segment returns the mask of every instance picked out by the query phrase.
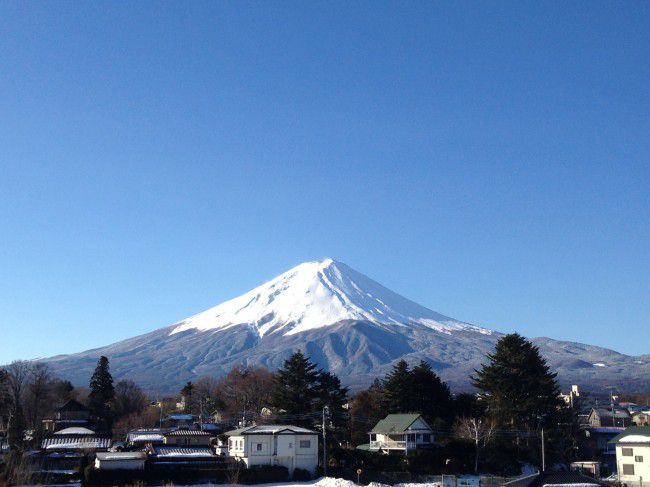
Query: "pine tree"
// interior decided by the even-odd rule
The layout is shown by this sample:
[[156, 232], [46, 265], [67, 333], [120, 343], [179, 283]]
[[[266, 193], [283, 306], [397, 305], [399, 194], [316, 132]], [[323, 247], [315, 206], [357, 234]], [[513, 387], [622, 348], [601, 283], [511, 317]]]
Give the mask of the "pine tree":
[[339, 377], [329, 372], [321, 372], [318, 377], [318, 382], [316, 387], [317, 399], [315, 403], [315, 412], [322, 411], [324, 407], [328, 406], [330, 414], [330, 421], [334, 428], [338, 429], [345, 423], [346, 417], [344, 406], [347, 402], [348, 387], [342, 387]]
[[405, 360], [402, 359], [394, 366], [392, 371], [385, 377], [383, 383], [385, 406], [388, 413], [406, 413], [414, 411], [412, 401], [412, 392], [411, 373]]
[[288, 359], [284, 363], [283, 367], [277, 372], [272, 397], [272, 405], [280, 414], [280, 419], [292, 423], [312, 427], [314, 410], [318, 399], [319, 372], [316, 367], [301, 351], [297, 351]]
[[453, 400], [448, 385], [440, 379], [427, 362], [421, 361], [417, 366], [412, 369], [410, 373], [411, 381], [411, 403], [410, 405], [414, 412], [418, 412], [424, 415], [426, 419], [432, 422], [437, 419], [442, 420], [449, 420], [452, 412], [452, 404]]
[[90, 381], [89, 408], [94, 415], [98, 420], [100, 427], [110, 428], [112, 419], [111, 414], [111, 405], [115, 394], [112, 377], [109, 370], [109, 361], [107, 357], [101, 356]]
[[535, 429], [542, 418], [552, 423], [557, 416], [562, 404], [559, 398], [559, 390], [555, 373], [551, 373], [546, 362], [539, 353], [539, 349], [517, 333], [504, 336], [497, 343], [495, 352], [488, 355], [488, 363], [478, 370], [472, 378], [473, 385], [480, 391], [480, 398], [487, 406], [487, 413], [502, 427]]

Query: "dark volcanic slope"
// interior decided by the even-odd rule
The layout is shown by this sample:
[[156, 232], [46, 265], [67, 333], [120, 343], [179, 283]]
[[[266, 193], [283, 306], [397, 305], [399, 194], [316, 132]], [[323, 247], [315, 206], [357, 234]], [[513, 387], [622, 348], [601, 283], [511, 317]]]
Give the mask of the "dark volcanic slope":
[[[109, 356], [114, 377], [133, 379], [147, 389], [165, 392], [178, 391], [184, 382], [206, 375], [222, 376], [235, 365], [259, 365], [275, 369], [295, 350], [301, 349], [322, 367], [338, 374], [345, 383], [355, 388], [366, 386], [376, 377], [385, 374], [397, 360], [404, 358], [411, 363], [426, 359], [453, 388], [469, 389], [469, 376], [485, 359], [485, 354], [491, 351], [500, 334], [489, 335], [465, 331], [448, 334], [422, 326], [401, 327], [349, 320], [327, 327], [287, 336], [272, 334], [260, 338], [251, 327], [239, 326], [224, 330], [204, 331], [190, 330], [171, 335], [172, 326], [94, 350], [45, 360], [59, 376], [68, 378], [77, 384], [86, 384], [100, 354]], [[542, 338], [534, 339], [563, 384], [576, 383], [597, 388], [612, 385], [631, 390], [648, 390], [650, 386], [650, 360], [646, 357], [632, 357], [599, 347]]]

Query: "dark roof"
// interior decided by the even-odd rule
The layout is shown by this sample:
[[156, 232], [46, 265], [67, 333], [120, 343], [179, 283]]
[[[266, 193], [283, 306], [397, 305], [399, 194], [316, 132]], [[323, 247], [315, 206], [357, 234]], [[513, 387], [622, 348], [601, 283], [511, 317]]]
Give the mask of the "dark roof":
[[650, 426], [631, 426], [626, 429], [622, 432], [611, 439], [608, 443], [617, 443], [621, 439], [630, 435], [646, 436], [650, 438]]
[[253, 435], [260, 435], [269, 434], [273, 435], [280, 434], [310, 434], [314, 435], [319, 434], [313, 430], [291, 425], [277, 425], [273, 424], [271, 425], [260, 425], [241, 428], [229, 431], [225, 433], [228, 436], [238, 436], [250, 434]]
[[509, 487], [541, 487], [547, 485], [562, 485], [579, 484], [582, 486], [589, 484], [596, 486], [601, 486], [612, 487], [607, 483], [582, 474], [578, 472], [568, 471], [561, 472], [549, 472], [539, 473], [521, 478], [508, 482], [502, 485]]
[[624, 408], [618, 407], [614, 407], [614, 414], [612, 414], [611, 408], [593, 408], [592, 411], [595, 411], [600, 418], [606, 417], [610, 417], [610, 418], [614, 416], [618, 418], [629, 418], [630, 414], [628, 410]]
[[181, 429], [177, 429], [179, 430], [174, 430], [164, 434], [164, 436], [212, 436], [209, 432], [199, 430]]
[[85, 406], [79, 402], [74, 399], [70, 399], [57, 409], [60, 411], [89, 411], [89, 409]]
[[399, 433], [407, 430], [421, 415], [416, 413], [411, 413], [409, 414], [390, 414], [378, 422], [371, 431], [371, 433]]

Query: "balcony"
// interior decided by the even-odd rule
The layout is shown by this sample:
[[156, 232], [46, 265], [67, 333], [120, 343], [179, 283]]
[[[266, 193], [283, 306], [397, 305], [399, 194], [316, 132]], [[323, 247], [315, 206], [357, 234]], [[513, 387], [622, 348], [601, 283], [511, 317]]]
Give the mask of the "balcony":
[[387, 450], [392, 449], [397, 450], [416, 449], [416, 443], [409, 441], [410, 442], [404, 441], [387, 440], [385, 441], [370, 441], [370, 450]]

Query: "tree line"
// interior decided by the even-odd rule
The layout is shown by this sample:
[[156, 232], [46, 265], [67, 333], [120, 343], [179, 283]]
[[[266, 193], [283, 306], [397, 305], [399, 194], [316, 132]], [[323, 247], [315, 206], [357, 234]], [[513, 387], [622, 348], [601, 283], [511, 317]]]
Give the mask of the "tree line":
[[113, 432], [114, 438], [122, 438], [130, 429], [157, 426], [163, 413], [174, 412], [179, 404], [184, 412], [233, 424], [248, 424], [264, 422], [288, 423], [321, 430], [324, 418], [333, 447], [351, 447], [367, 442], [370, 429], [388, 413], [420, 413], [433, 428], [436, 437], [444, 444], [472, 452], [471, 467], [476, 470], [481, 466], [500, 466], [517, 461], [539, 462], [538, 432], [545, 426], [549, 440], [548, 458], [561, 457], [565, 446], [560, 424], [567, 419], [559, 395], [557, 380], [534, 345], [518, 334], [504, 335], [484, 363], [470, 378], [477, 393], [452, 395], [450, 389], [425, 360], [411, 366], [404, 360], [398, 361], [385, 377], [376, 379], [371, 386], [351, 396], [336, 375], [318, 368], [305, 354], [297, 350], [275, 374], [262, 367], [235, 367], [222, 378], [206, 377], [185, 384], [179, 395], [153, 401], [132, 381], [122, 380], [114, 384], [107, 357], [100, 358], [87, 388], [75, 388], [68, 382], [52, 377], [46, 365], [26, 362], [14, 362], [0, 372], [0, 418], [8, 423], [8, 434], [15, 445], [21, 442], [24, 430], [31, 430], [35, 439], [42, 436], [42, 419], [53, 413], [53, 406], [75, 398], [89, 407], [100, 429]]

